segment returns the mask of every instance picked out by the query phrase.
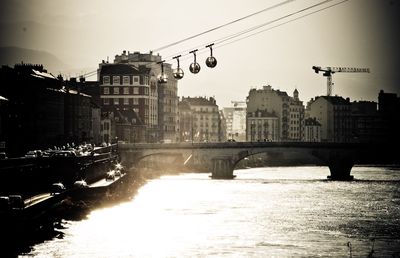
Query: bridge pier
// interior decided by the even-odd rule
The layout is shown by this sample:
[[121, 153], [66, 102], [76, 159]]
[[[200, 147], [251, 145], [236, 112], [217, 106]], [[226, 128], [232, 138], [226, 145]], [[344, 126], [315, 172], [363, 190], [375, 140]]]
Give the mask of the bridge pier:
[[351, 159], [345, 159], [341, 158], [343, 159], [338, 159], [334, 161], [331, 161], [328, 165], [331, 175], [326, 178], [333, 180], [348, 181], [350, 181], [354, 179], [354, 178], [350, 173], [354, 163]]
[[229, 157], [216, 157], [212, 159], [212, 167], [211, 171], [212, 173], [211, 178], [214, 179], [232, 179], [236, 177], [233, 173], [234, 168], [234, 164], [231, 158]]

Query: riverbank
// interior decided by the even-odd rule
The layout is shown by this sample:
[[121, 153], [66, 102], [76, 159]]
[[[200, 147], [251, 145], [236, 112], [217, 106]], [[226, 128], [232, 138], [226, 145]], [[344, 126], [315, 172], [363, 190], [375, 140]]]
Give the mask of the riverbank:
[[131, 200], [137, 192], [148, 180], [159, 177], [162, 173], [154, 171], [145, 171], [137, 169], [133, 169], [125, 174], [126, 175], [102, 191], [93, 191], [93, 194], [84, 194], [86, 195], [72, 194], [67, 196], [59, 203], [36, 218], [27, 218], [21, 219], [15, 214], [9, 215], [2, 217], [1, 226], [2, 226], [0, 247], [1, 253], [8, 257], [16, 257], [20, 254], [30, 252], [33, 245], [44, 241], [63, 237], [62, 231], [66, 224], [66, 222], [71, 220], [76, 221], [86, 219], [89, 213], [93, 210], [106, 207], [110, 207], [119, 203]]

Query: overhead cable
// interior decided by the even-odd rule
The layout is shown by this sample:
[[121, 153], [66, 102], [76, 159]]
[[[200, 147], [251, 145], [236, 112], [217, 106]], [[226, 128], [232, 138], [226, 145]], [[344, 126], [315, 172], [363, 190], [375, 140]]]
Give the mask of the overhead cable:
[[221, 41], [220, 41], [217, 43], [215, 43], [219, 45], [215, 48], [220, 48], [222, 47], [236, 42], [250, 37], [270, 30], [281, 26], [300, 19], [308, 16], [322, 11], [330, 8], [348, 1], [350, 0], [342, 0], [342, 1], [331, 5], [320, 9], [309, 13], [290, 20], [276, 25], [268, 28], [245, 36], [226, 43], [221, 45], [221, 43], [233, 38], [229, 38], [225, 40]]
[[205, 31], [194, 35], [183, 39], [152, 50], [154, 52], [162, 50], [181, 43], [188, 40], [195, 38], [208, 33], [214, 31], [232, 24], [238, 22], [256, 15], [276, 8], [294, 1], [296, 0], [287, 0], [285, 1], [277, 4], [270, 7], [268, 7], [256, 12], [240, 18], [224, 24]]

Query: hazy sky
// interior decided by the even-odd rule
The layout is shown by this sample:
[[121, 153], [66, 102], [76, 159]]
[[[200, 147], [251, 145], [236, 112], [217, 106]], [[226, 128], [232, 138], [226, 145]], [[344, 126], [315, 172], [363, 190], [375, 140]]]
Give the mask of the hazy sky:
[[[192, 55], [181, 58], [181, 66], [186, 73], [178, 85], [179, 96], [215, 96], [220, 107], [229, 106], [231, 100], [245, 100], [250, 88], [259, 88], [270, 83], [274, 89], [286, 91], [291, 95], [296, 87], [302, 100], [306, 102], [313, 97], [326, 94], [326, 78], [313, 72], [312, 65], [323, 66], [364, 67], [372, 69], [370, 74], [336, 73], [333, 77], [334, 84], [333, 93], [356, 100], [377, 100], [379, 89], [400, 94], [400, 75], [397, 70], [400, 65], [399, 45], [400, 0], [350, 0], [339, 5], [230, 44], [221, 43], [214, 46], [214, 55], [218, 61], [217, 68], [211, 69], [203, 64], [209, 52], [199, 52], [197, 58], [202, 67], [200, 73], [195, 75], [189, 72], [188, 67], [192, 60]], [[280, 0], [204, 0], [200, 1], [178, 0], [161, 1], [135, 0], [85, 0], [3, 0], [0, 5], [0, 46], [14, 46], [50, 52], [70, 66], [70, 70], [51, 71], [54, 75], [60, 72], [74, 76], [95, 70], [102, 59], [109, 57], [110, 61], [124, 50], [146, 52], [210, 29], [284, 1]], [[206, 44], [279, 18], [323, 1], [319, 0], [296, 0], [274, 9], [175, 46], [155, 52], [165, 57], [196, 48], [203, 49]], [[317, 8], [264, 27], [259, 30], [264, 30], [278, 24], [341, 1], [333, 0]]]

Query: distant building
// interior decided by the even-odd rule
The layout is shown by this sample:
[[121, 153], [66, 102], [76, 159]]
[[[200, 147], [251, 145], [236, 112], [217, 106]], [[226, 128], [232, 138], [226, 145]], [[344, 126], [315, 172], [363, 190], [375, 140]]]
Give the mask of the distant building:
[[[181, 102], [179, 106], [182, 108], [180, 112], [180, 124], [183, 125], [180, 130], [181, 134], [185, 134], [189, 136], [184, 139], [189, 139], [195, 142], [217, 142], [221, 140], [220, 127], [220, 116], [217, 104], [215, 99], [211, 97], [207, 99], [202, 97], [182, 97]], [[190, 106], [191, 114], [187, 111]], [[190, 121], [190, 115], [193, 118]], [[185, 119], [189, 119], [189, 121], [185, 121]]]
[[351, 120], [351, 106], [349, 98], [345, 99], [339, 96], [321, 96], [310, 100], [307, 105], [306, 114], [306, 118], [315, 118], [321, 125], [321, 141], [332, 142], [349, 142], [353, 141], [352, 127]]
[[304, 136], [303, 141], [308, 142], [320, 142], [321, 140], [321, 124], [315, 119], [317, 118], [308, 118], [304, 120]]
[[223, 142], [227, 141], [227, 126], [226, 119], [222, 110], [219, 110], [219, 121], [218, 126], [219, 136], [218, 141]]
[[178, 107], [179, 127], [179, 141], [182, 142], [191, 142], [195, 139], [193, 139], [194, 135], [194, 129], [193, 125], [194, 115], [193, 116], [194, 111], [192, 111], [190, 104], [188, 101], [179, 101]]
[[223, 114], [226, 120], [226, 134], [228, 139], [232, 139], [236, 141], [246, 141], [246, 103], [244, 102], [236, 101], [232, 101], [233, 105], [233, 107], [224, 107], [223, 110]]
[[[269, 85], [264, 87], [261, 89], [251, 89], [247, 98], [247, 125], [246, 130], [247, 140], [260, 140], [289, 141], [300, 141], [304, 133], [304, 107], [302, 101], [300, 101], [298, 97], [299, 94], [296, 88], [291, 98], [285, 91], [275, 90]], [[260, 115], [264, 115], [266, 116], [264, 120], [269, 121], [268, 126], [272, 120], [274, 124], [273, 129], [276, 122], [278, 130], [274, 130], [273, 135], [271, 131], [256, 132], [260, 126], [257, 126], [253, 123], [263, 123]], [[272, 135], [269, 137], [263, 139], [262, 135]], [[261, 135], [260, 139], [253, 134], [257, 135]], [[266, 128], [261, 130], [267, 130]]]
[[352, 101], [351, 104], [351, 111], [352, 131], [353, 141], [358, 142], [379, 142], [383, 140], [385, 136], [384, 134], [383, 123], [382, 117], [379, 114], [377, 108], [377, 103], [372, 101]]
[[295, 89], [293, 93], [293, 98], [289, 98], [289, 109], [288, 123], [289, 125], [287, 141], [301, 141], [304, 137], [304, 123], [305, 109], [302, 101], [299, 100], [299, 93], [297, 89]]

